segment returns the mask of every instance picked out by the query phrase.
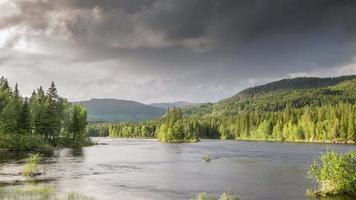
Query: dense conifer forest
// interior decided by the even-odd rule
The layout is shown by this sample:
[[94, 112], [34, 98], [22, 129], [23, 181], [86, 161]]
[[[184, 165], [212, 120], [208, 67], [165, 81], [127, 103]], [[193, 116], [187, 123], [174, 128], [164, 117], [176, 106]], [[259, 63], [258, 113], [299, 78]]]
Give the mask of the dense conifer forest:
[[279, 81], [245, 90], [234, 96], [214, 104], [205, 104], [182, 109], [175, 108], [168, 111], [166, 115], [160, 119], [137, 123], [91, 124], [89, 130], [92, 135], [119, 137], [146, 137], [157, 138], [162, 141], [168, 142], [183, 141], [196, 141], [200, 138], [209, 138], [259, 140], [290, 141], [339, 142], [347, 142], [351, 143], [356, 141], [356, 75], [334, 78], [299, 78]]
[[47, 91], [41, 87], [33, 92], [31, 98], [21, 97], [17, 84], [13, 89], [10, 87], [7, 79], [2, 77], [0, 80], [0, 148], [16, 150], [29, 150], [56, 147], [69, 147], [86, 145], [91, 143], [86, 131], [87, 121], [87, 114], [85, 109], [79, 105], [73, 105], [64, 98], [59, 96], [55, 85], [53, 81]]

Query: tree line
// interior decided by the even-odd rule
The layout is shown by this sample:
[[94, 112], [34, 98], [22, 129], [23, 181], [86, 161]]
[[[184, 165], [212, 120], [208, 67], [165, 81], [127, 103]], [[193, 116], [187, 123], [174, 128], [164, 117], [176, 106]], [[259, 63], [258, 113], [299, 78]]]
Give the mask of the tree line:
[[170, 109], [162, 119], [145, 122], [135, 123], [99, 124], [95, 125], [97, 129], [106, 130], [106, 134], [113, 137], [146, 137], [157, 138], [162, 141], [169, 142], [189, 140], [193, 140], [197, 138], [241, 139], [262, 140], [289, 141], [311, 141], [334, 142], [356, 142], [356, 105], [348, 103], [339, 103], [334, 105], [330, 104], [314, 107], [307, 106], [300, 108], [288, 107], [281, 111], [262, 112], [260, 111], [246, 112], [233, 116], [226, 116], [210, 117], [212, 116], [198, 117], [184, 116], [179, 108]]
[[82, 106], [69, 103], [66, 99], [59, 96], [55, 85], [53, 81], [47, 91], [44, 91], [42, 87], [34, 90], [30, 98], [25, 98], [21, 97], [17, 83], [13, 89], [10, 87], [7, 79], [3, 77], [0, 80], [0, 148], [19, 149], [25, 149], [44, 148], [52, 146], [58, 147], [79, 146], [85, 145], [90, 143], [90, 139], [86, 133], [87, 119], [87, 112]]

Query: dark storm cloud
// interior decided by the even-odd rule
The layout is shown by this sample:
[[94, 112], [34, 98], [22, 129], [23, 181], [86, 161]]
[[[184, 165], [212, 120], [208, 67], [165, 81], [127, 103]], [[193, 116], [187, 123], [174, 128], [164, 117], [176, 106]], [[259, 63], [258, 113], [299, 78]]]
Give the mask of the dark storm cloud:
[[[182, 91], [180, 95], [197, 101], [216, 99], [229, 95], [246, 86], [295, 74], [315, 75], [346, 74], [355, 73], [356, 40], [356, 1], [350, 0], [134, 0], [15, 0], [17, 9], [13, 15], [0, 17], [0, 30], [16, 29], [3, 44], [4, 50], [23, 49], [36, 55], [26, 57], [26, 62], [41, 60], [42, 65], [65, 65], [69, 68], [83, 68], [88, 65], [107, 70], [100, 81], [112, 84], [116, 79], [111, 77], [124, 72], [145, 80], [141, 84], [149, 83], [170, 95]], [[194, 96], [202, 87], [207, 91], [204, 98]], [[49, 64], [54, 56], [56, 64]], [[16, 57], [11, 52], [8, 57], [13, 56], [15, 61]], [[149, 97], [155, 94], [144, 94]], [[136, 97], [141, 100], [146, 97]], [[8, 62], [10, 58], [2, 63]]]
[[[110, 40], [117, 34], [131, 34], [137, 26], [143, 26], [163, 35], [165, 41], [174, 43], [180, 41], [205, 37], [213, 41], [218, 45], [232, 47], [272, 35], [297, 34], [308, 34], [338, 28], [346, 39], [354, 40], [355, 34], [356, 2], [351, 0], [267, 0], [263, 1], [257, 0], [166, 0], [142, 0], [138, 1], [126, 0], [56, 0], [52, 1], [44, 0], [21, 0], [16, 3], [20, 10], [20, 14], [1, 20], [2, 27], [10, 26], [22, 23], [26, 24], [33, 28], [46, 28], [51, 22], [47, 14], [51, 12], [62, 12], [75, 19], [60, 19], [74, 36], [81, 37], [90, 34], [98, 34], [93, 36]], [[90, 20], [90, 12], [79, 14], [80, 9], [91, 10], [95, 8], [99, 10], [102, 21], [96, 23]]]

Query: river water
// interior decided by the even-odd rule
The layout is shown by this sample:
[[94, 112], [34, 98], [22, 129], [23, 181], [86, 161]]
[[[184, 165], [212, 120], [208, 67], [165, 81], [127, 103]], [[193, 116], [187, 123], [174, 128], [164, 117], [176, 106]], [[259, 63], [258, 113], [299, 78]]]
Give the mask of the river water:
[[[217, 196], [224, 192], [237, 195], [243, 199], [283, 200], [288, 199], [307, 199], [305, 194], [307, 189], [311, 187], [311, 183], [306, 178], [307, 167], [311, 164], [312, 160], [327, 150], [333, 150], [343, 152], [356, 149], [356, 145], [329, 144], [253, 142], [214, 140], [204, 140], [195, 144], [163, 144], [153, 140], [131, 140], [100, 138], [95, 138], [101, 144], [76, 150], [68, 149], [57, 150], [46, 156], [42, 165], [46, 174], [36, 177], [36, 181], [30, 181], [17, 174], [22, 168], [24, 155], [5, 152], [0, 153], [0, 184], [4, 187], [12, 187], [22, 185], [34, 184], [54, 187], [58, 194], [75, 191], [99, 200], [138, 199], [166, 200], [171, 199], [190, 199], [200, 192], [204, 192]], [[213, 158], [209, 163], [203, 160], [204, 155], [209, 155]]]

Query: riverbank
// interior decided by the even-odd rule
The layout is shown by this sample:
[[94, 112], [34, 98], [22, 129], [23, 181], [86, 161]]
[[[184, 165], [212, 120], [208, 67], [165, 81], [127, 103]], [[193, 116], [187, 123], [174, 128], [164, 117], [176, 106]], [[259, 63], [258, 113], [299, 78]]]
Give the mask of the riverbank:
[[100, 137], [102, 138], [119, 139], [128, 140], [132, 139], [133, 140], [137, 139], [150, 140], [155, 140], [159, 141], [163, 143], [196, 143], [200, 141], [201, 139], [208, 140], [225, 140], [238, 141], [242, 141], [269, 142], [273, 142], [300, 143], [308, 143], [327, 144], [349, 144], [351, 145], [356, 144], [354, 141], [350, 140], [342, 142], [343, 141], [334, 141], [314, 140], [309, 140], [311, 141], [305, 140], [286, 140], [266, 139], [259, 139], [247, 138], [229, 139], [209, 138], [199, 138], [199, 140], [184, 140], [164, 141], [160, 141], [159, 139], [150, 137], [115, 137], [110, 136], [106, 137]]
[[338, 141], [333, 141], [315, 140], [284, 140], [266, 139], [260, 139], [244, 138], [241, 138], [237, 139], [232, 139], [230, 140], [245, 141], [254, 141], [271, 142], [279, 142], [296, 143], [310, 143], [327, 144], [355, 144], [355, 142], [351, 140], [345, 141], [346, 142]]

